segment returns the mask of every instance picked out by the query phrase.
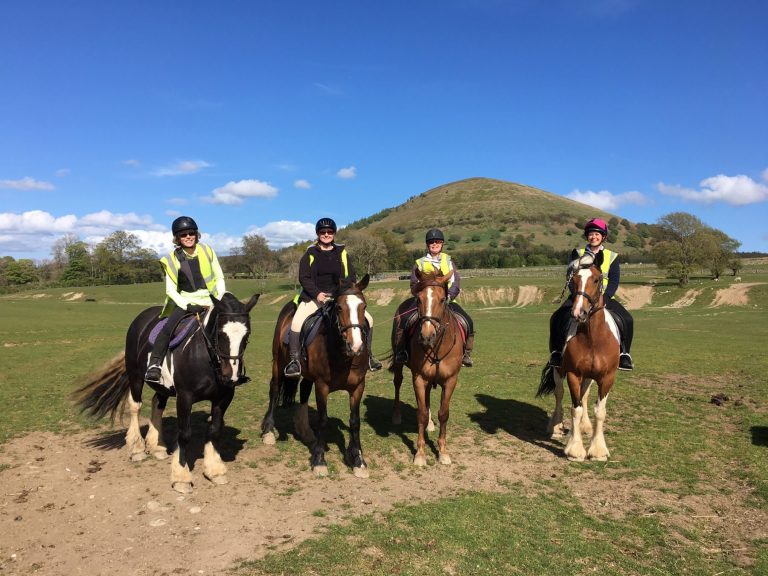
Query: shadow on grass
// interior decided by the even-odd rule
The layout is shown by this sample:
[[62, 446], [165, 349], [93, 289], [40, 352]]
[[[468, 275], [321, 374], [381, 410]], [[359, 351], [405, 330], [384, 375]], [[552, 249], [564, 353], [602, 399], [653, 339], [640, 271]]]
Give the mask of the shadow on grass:
[[470, 419], [477, 424], [484, 431], [490, 434], [495, 434], [502, 431], [524, 442], [538, 446], [558, 455], [562, 454], [562, 446], [558, 443], [551, 441], [546, 434], [548, 419], [546, 411], [537, 406], [512, 399], [495, 397], [484, 394], [476, 394], [475, 398], [485, 410], [469, 414]]
[[[192, 413], [192, 437], [188, 450], [188, 456], [190, 463], [190, 468], [194, 470], [194, 462], [203, 457], [203, 452], [206, 439], [206, 432], [208, 425], [208, 412], [197, 411]], [[245, 440], [238, 438], [241, 429], [230, 427], [225, 425], [222, 430], [219, 446], [220, 455], [223, 461], [228, 462], [234, 461], [237, 455], [243, 448]], [[125, 448], [125, 429], [102, 434], [84, 442], [87, 447], [103, 450], [115, 450]], [[175, 416], [163, 418], [163, 434], [165, 442], [171, 452], [175, 449], [177, 434], [177, 420]], [[149, 426], [145, 425], [140, 428], [142, 436], [146, 435]]]
[[768, 426], [752, 426], [750, 429], [752, 440], [752, 444], [756, 446], [768, 446]]
[[[416, 447], [415, 440], [418, 433], [417, 416], [417, 411], [415, 407], [401, 400], [400, 408], [401, 414], [401, 425], [394, 425], [391, 420], [394, 403], [393, 399], [380, 396], [366, 395], [363, 400], [363, 404], [366, 410], [365, 419], [367, 423], [379, 437], [397, 436], [412, 454], [416, 454]], [[427, 445], [434, 454], [438, 454], [437, 446], [428, 438]], [[437, 397], [439, 405], [439, 389]]]

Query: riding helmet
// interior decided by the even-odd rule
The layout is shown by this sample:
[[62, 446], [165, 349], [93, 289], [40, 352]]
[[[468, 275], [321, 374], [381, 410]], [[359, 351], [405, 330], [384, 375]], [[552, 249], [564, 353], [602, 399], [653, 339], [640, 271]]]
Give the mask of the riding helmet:
[[334, 220], [330, 218], [325, 217], [318, 220], [315, 229], [317, 234], [323, 229], [332, 229], [335, 234], [337, 231], [337, 226]]
[[426, 234], [425, 240], [428, 245], [432, 240], [439, 240], [444, 242], [445, 240], [443, 233], [440, 229], [434, 228], [429, 230]]
[[608, 227], [607, 223], [603, 220], [599, 218], [593, 218], [587, 222], [584, 228], [584, 232], [585, 238], [591, 231], [596, 231], [600, 233], [604, 238], [608, 236]]
[[191, 230], [198, 231], [198, 227], [195, 221], [191, 217], [185, 216], [180, 216], [173, 221], [172, 226], [172, 232], [174, 236], [180, 232], [186, 230]]

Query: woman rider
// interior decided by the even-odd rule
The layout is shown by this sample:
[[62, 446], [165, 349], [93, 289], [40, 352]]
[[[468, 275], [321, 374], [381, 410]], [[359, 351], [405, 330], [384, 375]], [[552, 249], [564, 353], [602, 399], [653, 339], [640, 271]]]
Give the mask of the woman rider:
[[[608, 225], [603, 219], [595, 218], [587, 222], [584, 228], [584, 234], [587, 241], [586, 247], [581, 249], [574, 249], [569, 260], [573, 261], [583, 256], [587, 252], [595, 254], [602, 250], [604, 254], [602, 269], [603, 279], [603, 293], [606, 308], [618, 317], [620, 324], [621, 350], [620, 349], [619, 370], [633, 370], [633, 363], [630, 353], [633, 336], [633, 318], [615, 297], [620, 282], [620, 265], [617, 253], [606, 248], [603, 244], [608, 235]], [[552, 314], [550, 321], [550, 338], [549, 342], [551, 354], [548, 364], [554, 367], [560, 367], [562, 362], [562, 354], [570, 320], [570, 311], [573, 301], [573, 294]]]
[[[300, 352], [300, 334], [304, 321], [327, 300], [334, 297], [338, 289], [340, 280], [356, 282], [356, 272], [343, 245], [334, 243], [338, 225], [330, 218], [322, 218], [316, 222], [317, 241], [309, 246], [299, 263], [299, 281], [302, 287], [296, 312], [293, 317], [289, 334], [289, 361], [284, 370], [285, 377], [297, 378], [301, 375]], [[369, 370], [374, 371], [381, 369], [382, 365], [372, 354], [373, 318], [366, 309], [365, 316], [368, 325], [367, 344], [369, 352]]]
[[172, 224], [173, 242], [176, 247], [174, 251], [160, 259], [165, 275], [166, 296], [165, 305], [159, 317], [169, 319], [158, 335], [150, 355], [149, 363], [144, 381], [159, 385], [162, 365], [172, 333], [183, 316], [188, 313], [202, 313], [212, 305], [211, 296], [220, 298], [226, 290], [223, 272], [213, 249], [208, 245], [199, 243], [200, 235], [197, 224], [191, 217], [182, 216], [175, 219]]
[[[472, 318], [454, 301], [460, 295], [460, 275], [450, 256], [442, 251], [445, 239], [443, 233], [440, 229], [434, 228], [428, 231], [425, 238], [427, 251], [425, 255], [416, 260], [411, 273], [410, 284], [412, 294], [418, 282], [417, 271], [424, 273], [438, 271], [442, 275], [447, 275], [453, 271], [448, 283], [448, 296], [449, 307], [465, 319], [468, 329], [462, 362], [463, 366], [472, 367], [474, 362], [471, 357], [474, 341], [474, 330]], [[408, 353], [404, 333], [410, 319], [415, 313], [415, 293], [414, 298], [408, 300], [399, 306], [395, 322], [397, 322], [394, 346], [395, 353], [394, 362], [398, 364], [405, 364], [408, 360]]]

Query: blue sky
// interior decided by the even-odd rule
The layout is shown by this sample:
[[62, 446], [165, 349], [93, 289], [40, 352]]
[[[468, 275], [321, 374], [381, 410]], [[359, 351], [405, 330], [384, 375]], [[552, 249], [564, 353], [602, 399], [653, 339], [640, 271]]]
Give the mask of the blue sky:
[[0, 257], [48, 259], [52, 243], [67, 232], [94, 244], [115, 230], [130, 230], [147, 246], [163, 253], [170, 248], [170, 222], [180, 213], [195, 217], [207, 241], [224, 255], [248, 233], [261, 233], [274, 248], [311, 237], [316, 219], [329, 215], [342, 225], [398, 204], [435, 186], [478, 175], [526, 184], [597, 206], [636, 222], [652, 222], [673, 211], [687, 211], [742, 242], [742, 250], [768, 250], [768, 3], [760, 1], [551, 0], [226, 1], [60, 1], [7, 0], [0, 9]]

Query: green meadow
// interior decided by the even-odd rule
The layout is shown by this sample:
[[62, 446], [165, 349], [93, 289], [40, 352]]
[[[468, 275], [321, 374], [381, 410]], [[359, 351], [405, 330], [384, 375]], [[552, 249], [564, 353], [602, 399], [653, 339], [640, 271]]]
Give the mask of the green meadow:
[[[607, 463], [568, 463], [562, 456], [563, 442], [548, 439], [544, 433], [554, 398], [534, 398], [547, 352], [548, 317], [563, 286], [559, 274], [528, 269], [506, 277], [467, 276], [462, 283], [477, 330], [475, 368], [463, 370], [451, 406], [448, 442], [499, 467], [520, 467], [525, 477], [489, 491], [455, 489], [451, 494], [423, 503], [404, 497], [390, 512], [363, 515], [342, 523], [327, 522], [314, 538], [256, 561], [246, 560], [232, 569], [235, 574], [459, 574], [550, 574], [562, 571], [579, 574], [768, 574], [768, 542], [765, 538], [768, 503], [768, 410], [765, 403], [768, 290], [768, 267], [742, 270], [742, 283], [752, 283], [746, 304], [711, 307], [718, 291], [736, 285], [729, 276], [717, 282], [698, 277], [682, 289], [650, 267], [626, 270], [622, 285], [631, 288], [653, 286], [652, 302], [635, 311], [634, 373], [621, 373], [607, 404], [606, 438], [612, 457]], [[144, 308], [160, 302], [161, 284], [48, 290], [0, 297], [0, 402], [0, 447], [13, 438], [39, 429], [64, 434], [105, 427], [81, 417], [67, 399], [79, 377], [99, 367], [122, 349], [125, 332], [132, 318]], [[239, 389], [226, 419], [243, 443], [259, 443], [260, 422], [266, 408], [274, 319], [294, 288], [290, 281], [229, 281], [229, 288], [242, 299], [261, 291], [262, 297], [252, 313], [252, 334], [245, 361], [253, 382]], [[376, 483], [377, 471], [389, 467], [404, 476], [420, 473], [402, 463], [416, 441], [414, 401], [407, 375], [403, 388], [404, 422], [401, 431], [389, 423], [393, 394], [390, 375], [385, 371], [368, 376], [362, 414], [362, 444]], [[394, 280], [370, 283], [368, 306], [376, 320], [374, 349], [380, 358], [388, 354], [390, 319], [408, 283]], [[332, 395], [328, 460], [331, 483], [348, 482], [340, 453], [347, 436], [348, 405], [345, 394]], [[297, 474], [309, 474], [307, 447], [292, 439], [290, 416], [282, 411], [277, 424], [286, 437], [276, 445], [279, 457], [297, 463]], [[540, 300], [524, 306], [516, 305], [521, 286], [537, 286]], [[691, 306], [674, 307], [691, 289], [699, 292]], [[455, 455], [452, 473], [460, 479], [465, 466]], [[239, 466], [269, 466], [266, 462], [235, 461], [232, 475]], [[429, 466], [436, 466], [433, 446]], [[553, 462], [542, 455], [560, 454]]]

